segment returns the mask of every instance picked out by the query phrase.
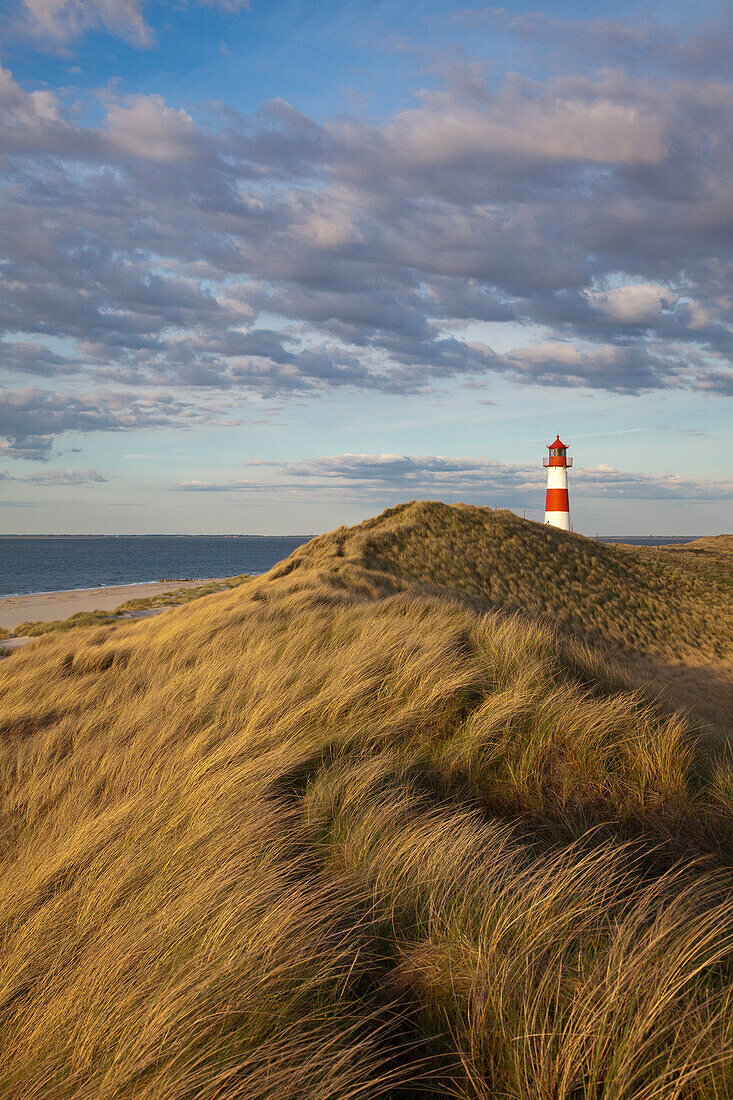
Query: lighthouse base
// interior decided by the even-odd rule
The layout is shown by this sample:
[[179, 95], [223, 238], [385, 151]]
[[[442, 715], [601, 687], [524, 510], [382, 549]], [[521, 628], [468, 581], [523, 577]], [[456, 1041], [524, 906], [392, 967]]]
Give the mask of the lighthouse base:
[[569, 512], [563, 511], [545, 511], [545, 524], [562, 529], [566, 531], [570, 530]]

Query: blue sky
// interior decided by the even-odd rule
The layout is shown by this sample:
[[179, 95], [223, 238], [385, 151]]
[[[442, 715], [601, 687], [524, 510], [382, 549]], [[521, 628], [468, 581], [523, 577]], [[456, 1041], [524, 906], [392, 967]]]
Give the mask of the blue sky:
[[483, 4], [205, 0], [19, 0], [2, 8], [0, 71], [1, 243], [0, 523], [4, 532], [315, 532], [358, 520], [400, 500], [428, 497], [508, 507], [542, 519], [544, 442], [558, 432], [572, 444], [571, 509], [575, 528], [586, 533], [711, 533], [731, 529], [730, 397], [733, 98], [730, 81], [733, 5], [712, 3], [607, 6], [599, 3]]

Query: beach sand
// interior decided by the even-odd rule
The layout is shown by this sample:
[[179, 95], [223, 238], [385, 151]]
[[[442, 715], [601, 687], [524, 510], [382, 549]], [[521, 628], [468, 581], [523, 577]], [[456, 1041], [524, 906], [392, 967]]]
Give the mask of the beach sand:
[[0, 627], [13, 631], [22, 622], [65, 619], [77, 613], [98, 610], [110, 611], [129, 600], [148, 597], [176, 589], [195, 587], [208, 582], [200, 580], [189, 581], [157, 582], [23, 595], [0, 597]]

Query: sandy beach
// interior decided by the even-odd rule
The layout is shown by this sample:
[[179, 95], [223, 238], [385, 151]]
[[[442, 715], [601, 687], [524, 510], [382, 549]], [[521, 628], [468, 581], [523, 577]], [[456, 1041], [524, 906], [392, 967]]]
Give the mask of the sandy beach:
[[47, 621], [67, 618], [76, 613], [98, 610], [110, 611], [129, 600], [148, 597], [181, 588], [197, 587], [208, 582], [198, 580], [192, 581], [156, 582], [110, 587], [73, 590], [0, 597], [0, 627], [13, 631], [20, 623], [42, 620]]

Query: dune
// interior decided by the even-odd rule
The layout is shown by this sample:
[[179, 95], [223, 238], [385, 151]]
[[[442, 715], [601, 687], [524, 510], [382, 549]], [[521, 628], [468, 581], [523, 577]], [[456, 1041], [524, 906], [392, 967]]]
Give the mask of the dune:
[[725, 534], [706, 536], [693, 540], [680, 546], [669, 547], [665, 545], [664, 549], [670, 549], [693, 551], [702, 551], [711, 552], [716, 554], [733, 555], [733, 535]]
[[705, 1100], [732, 1095], [733, 895], [733, 764], [695, 721], [639, 690], [624, 660], [708, 661], [723, 670], [731, 652], [727, 575], [696, 564], [609, 547], [486, 509], [415, 502], [310, 541], [268, 573], [152, 618], [51, 633], [0, 663], [0, 769], [4, 793], [0, 864], [2, 1097], [106, 1100], [347, 1100], [382, 1097], [537, 1100]]

